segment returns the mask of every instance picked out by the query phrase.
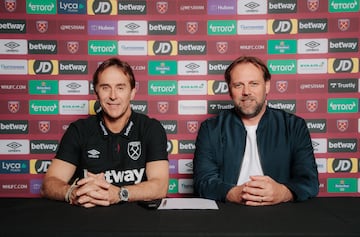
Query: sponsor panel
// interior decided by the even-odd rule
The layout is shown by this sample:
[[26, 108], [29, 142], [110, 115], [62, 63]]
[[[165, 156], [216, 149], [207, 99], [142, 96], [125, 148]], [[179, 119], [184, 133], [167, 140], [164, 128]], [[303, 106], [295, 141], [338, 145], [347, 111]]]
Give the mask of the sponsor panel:
[[29, 181], [25, 179], [1, 179], [0, 182], [0, 195], [2, 196], [19, 195], [19, 194], [23, 195], [29, 193]]
[[57, 7], [57, 13], [60, 14], [86, 14], [86, 0], [58, 0]]
[[236, 5], [237, 1], [235, 0], [226, 1], [208, 0], [207, 9], [209, 15], [236, 15], [237, 11], [237, 9]]
[[354, 193], [358, 191], [358, 186], [357, 179], [355, 178], [328, 178], [327, 181], [327, 192], [332, 193]]
[[178, 182], [178, 192], [181, 194], [192, 194], [194, 192], [193, 181], [192, 179], [179, 179]]
[[25, 174], [29, 173], [29, 161], [27, 160], [1, 160], [0, 163], [0, 174]]
[[0, 39], [0, 54], [19, 55], [25, 55], [28, 53], [27, 48], [27, 40], [19, 39]]
[[28, 81], [24, 80], [0, 80], [0, 94], [27, 94], [28, 92]]
[[100, 1], [96, 0], [88, 0], [87, 3], [87, 14], [90, 15], [117, 15], [117, 1], [115, 0]]
[[30, 154], [30, 151], [29, 140], [21, 139], [12, 139], [8, 140], [4, 139], [0, 139], [0, 155], [21, 155]]
[[10, 59], [4, 60], [6, 59], [0, 59], [0, 75], [27, 75], [28, 68], [28, 64], [27, 60], [26, 60], [18, 59], [20, 60], [14, 59]]
[[5, 114], [20, 115], [28, 114], [28, 106], [29, 102], [25, 100], [0, 100], [0, 106], [2, 109], [0, 110], [0, 114]]
[[29, 130], [29, 124], [28, 120], [0, 120], [0, 134], [28, 134]]
[[357, 173], [358, 171], [358, 159], [356, 158], [329, 158], [327, 159], [328, 163], [328, 172], [331, 173]]
[[53, 15], [57, 13], [57, 5], [56, 0], [27, 0], [26, 3], [26, 13], [29, 14], [40, 14]]

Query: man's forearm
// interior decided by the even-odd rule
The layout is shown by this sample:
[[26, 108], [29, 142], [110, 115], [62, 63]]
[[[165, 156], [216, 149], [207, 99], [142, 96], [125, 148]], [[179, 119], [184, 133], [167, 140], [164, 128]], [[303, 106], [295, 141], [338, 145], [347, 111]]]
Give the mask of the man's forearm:
[[41, 189], [41, 196], [47, 198], [62, 201], [64, 201], [66, 193], [70, 187], [70, 185], [54, 177], [46, 177], [43, 182]]

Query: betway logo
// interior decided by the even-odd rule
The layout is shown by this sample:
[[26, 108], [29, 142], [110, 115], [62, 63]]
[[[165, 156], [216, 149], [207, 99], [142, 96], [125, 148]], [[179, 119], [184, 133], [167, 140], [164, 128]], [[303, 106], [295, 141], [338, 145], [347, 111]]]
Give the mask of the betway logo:
[[[341, 152], [339, 151], [343, 152], [347, 151], [348, 152], [356, 152], [357, 150], [357, 144], [356, 139], [341, 139], [343, 140], [337, 139], [329, 139], [328, 144], [329, 152], [337, 152], [335, 151]], [[349, 141], [346, 141], [347, 140]]]
[[132, 169], [121, 171], [111, 170], [105, 171], [105, 175], [104, 173], [105, 178], [108, 183], [121, 183], [125, 182], [128, 183], [132, 183], [136, 184], [140, 183], [142, 179], [144, 174], [145, 168], [140, 168], [142, 169]]
[[311, 121], [307, 121], [306, 123], [308, 128], [310, 132], [326, 132], [326, 120], [313, 120]]
[[131, 104], [131, 108], [136, 111], [138, 111], [145, 112], [147, 107], [147, 105], [141, 104]]
[[[7, 131], [20, 131], [24, 132], [27, 131], [28, 125], [29, 124], [23, 123], [24, 124], [19, 123], [17, 124], [13, 122], [8, 123], [4, 122], [0, 122], [0, 131], [1, 129], [0, 133], [3, 133], [1, 132], [2, 130]], [[20, 122], [22, 121], [17, 121]]]
[[352, 39], [334, 39], [329, 41], [329, 48], [337, 50], [335, 49], [349, 50], [349, 52], [357, 52], [358, 46], [358, 39], [354, 39], [356, 38]]
[[296, 104], [295, 100], [283, 101], [274, 101], [276, 100], [270, 101], [269, 99], [268, 104], [268, 105], [270, 108], [274, 108], [283, 110], [291, 113], [295, 113], [296, 111]]
[[294, 11], [294, 10], [296, 7], [296, 3], [281, 3], [283, 2], [277, 3], [273, 3], [269, 1], [268, 6], [269, 10], [281, 10], [285, 9], [289, 10]]
[[119, 3], [118, 10], [121, 11], [128, 11], [132, 12], [136, 11], [137, 12], [144, 13], [145, 11], [145, 9], [146, 5], [142, 4], [137, 4], [139, 5], [133, 4], [129, 4], [131, 3], [125, 4]]
[[29, 51], [33, 51], [31, 50], [38, 51], [43, 51], [56, 52], [57, 44], [56, 46], [56, 41], [51, 42], [47, 43], [43, 42], [45, 43], [35, 42], [29, 41]]
[[[40, 141], [31, 141], [31, 153], [44, 153], [43, 151], [50, 151], [55, 152], [57, 150], [58, 144], [54, 143], [51, 143], [51, 141], [42, 142], [38, 143]], [[35, 151], [41, 151], [43, 152], [33, 152]]]

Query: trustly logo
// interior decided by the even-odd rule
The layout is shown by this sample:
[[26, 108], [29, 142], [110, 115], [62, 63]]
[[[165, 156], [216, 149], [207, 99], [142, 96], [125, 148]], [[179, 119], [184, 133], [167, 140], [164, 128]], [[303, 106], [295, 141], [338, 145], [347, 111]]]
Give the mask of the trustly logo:
[[178, 82], [169, 80], [165, 81], [162, 81], [164, 80], [158, 81], [150, 80], [148, 83], [148, 94], [151, 95], [176, 95], [177, 93], [177, 83]]
[[269, 40], [268, 43], [268, 54], [296, 54], [297, 52], [297, 44], [296, 40]]
[[328, 4], [328, 9], [330, 13], [343, 12], [358, 12], [359, 10], [359, 4], [360, 4], [359, 0], [330, 0]]
[[296, 64], [297, 66], [296, 60], [268, 60], [267, 65], [269, 69], [271, 74], [296, 74], [297, 69]]
[[236, 35], [237, 29], [237, 25], [235, 20], [209, 20], [207, 24], [208, 31], [208, 35]]
[[234, 106], [233, 101], [219, 100], [209, 100], [208, 103], [208, 114], [217, 114], [222, 111], [225, 110], [230, 110], [230, 109], [234, 108]]
[[357, 98], [329, 98], [327, 103], [328, 105], [328, 113], [357, 113], [359, 109], [359, 99]]
[[155, 61], [149, 61], [148, 64], [148, 71], [149, 75], [176, 75], [177, 73], [177, 61], [173, 60], [172, 61], [168, 60], [162, 61], [157, 60]]
[[59, 114], [59, 108], [58, 101], [56, 100], [30, 100], [29, 103], [29, 114], [36, 115], [54, 115]]
[[88, 51], [89, 55], [117, 55], [118, 51], [118, 45], [117, 41], [96, 40], [95, 40], [89, 40], [88, 43]]
[[55, 80], [30, 80], [29, 83], [29, 94], [36, 95], [54, 95], [58, 94], [58, 82]]
[[48, 15], [57, 13], [57, 4], [56, 0], [27, 0], [26, 3], [26, 12], [29, 14], [46, 14]]
[[329, 79], [328, 82], [328, 92], [333, 93], [339, 93], [354, 92], [358, 92], [359, 90], [359, 86], [358, 79], [354, 78], [346, 78], [342, 79]]

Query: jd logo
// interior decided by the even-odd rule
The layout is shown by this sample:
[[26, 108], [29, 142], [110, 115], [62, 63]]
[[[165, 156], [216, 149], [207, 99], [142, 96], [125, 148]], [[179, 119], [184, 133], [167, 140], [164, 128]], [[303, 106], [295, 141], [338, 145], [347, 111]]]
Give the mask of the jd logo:
[[170, 42], [166, 41], [156, 41], [153, 46], [153, 50], [156, 55], [168, 55], [170, 54], [172, 50], [172, 46]]
[[110, 1], [103, 1], [95, 0], [93, 4], [92, 9], [95, 14], [110, 14], [112, 11], [112, 6]]
[[353, 68], [353, 62], [349, 59], [336, 59], [334, 62], [334, 68], [335, 72], [351, 72]]
[[53, 70], [53, 65], [51, 61], [35, 61], [34, 66], [33, 64], [33, 69], [36, 74], [51, 74], [51, 73]]
[[273, 31], [276, 33], [290, 33], [292, 29], [292, 26], [291, 21], [283, 20], [278, 20], [280, 21], [275, 21], [273, 25]]

